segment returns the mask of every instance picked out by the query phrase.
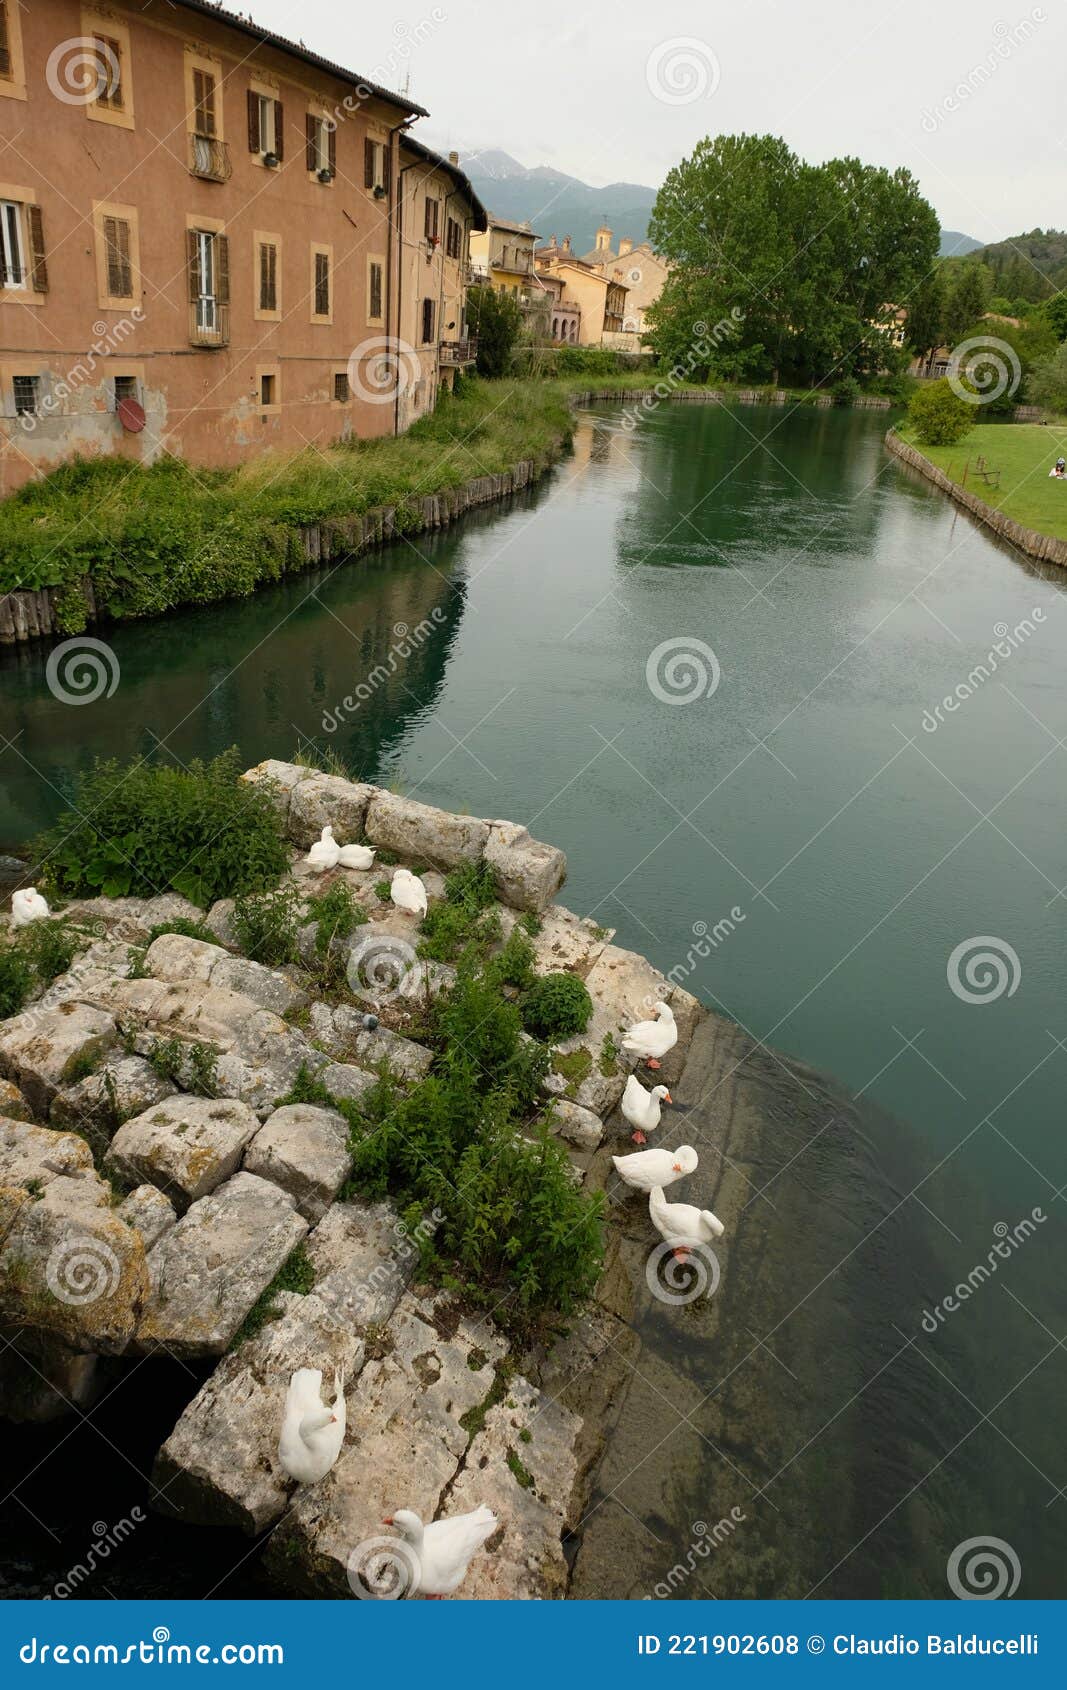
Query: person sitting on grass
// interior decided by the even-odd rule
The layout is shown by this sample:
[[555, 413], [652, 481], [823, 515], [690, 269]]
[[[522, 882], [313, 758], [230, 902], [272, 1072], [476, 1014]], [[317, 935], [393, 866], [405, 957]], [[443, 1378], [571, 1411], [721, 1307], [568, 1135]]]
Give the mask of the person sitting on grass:
[[1054, 478], [1063, 479], [1067, 473], [1067, 460], [1061, 456], [1056, 461], [1049, 473], [1050, 478]]

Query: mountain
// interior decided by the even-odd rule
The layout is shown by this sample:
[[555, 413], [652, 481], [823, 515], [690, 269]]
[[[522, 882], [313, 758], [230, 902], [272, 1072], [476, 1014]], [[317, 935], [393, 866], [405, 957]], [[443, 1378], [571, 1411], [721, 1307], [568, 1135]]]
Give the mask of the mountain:
[[1010, 298], [1037, 302], [1067, 288], [1067, 231], [1035, 229], [979, 248], [973, 256], [992, 270], [994, 280], [993, 293]]
[[941, 229], [939, 256], [961, 256], [977, 250], [982, 246], [981, 242], [965, 234], [955, 231]]

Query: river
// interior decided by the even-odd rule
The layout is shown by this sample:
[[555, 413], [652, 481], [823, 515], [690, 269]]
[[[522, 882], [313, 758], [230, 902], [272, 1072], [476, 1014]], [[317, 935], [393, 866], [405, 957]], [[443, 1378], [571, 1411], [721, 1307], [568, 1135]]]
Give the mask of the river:
[[[616, 1432], [596, 1506], [634, 1517], [649, 1581], [736, 1503], [747, 1519], [676, 1594], [943, 1595], [946, 1555], [964, 1538], [994, 1535], [1013, 1547], [1026, 1596], [1063, 1596], [1067, 1471], [1053, 1409], [1067, 1385], [1062, 1337], [1065, 1009], [1064, 577], [1022, 561], [883, 451], [884, 413], [664, 405], [631, 429], [620, 406], [582, 413], [572, 455], [526, 497], [356, 562], [295, 579], [252, 600], [105, 631], [122, 673], [114, 696], [75, 708], [48, 691], [43, 647], [1, 655], [0, 849], [18, 847], [55, 816], [74, 774], [94, 757], [164, 749], [183, 761], [239, 743], [247, 764], [312, 740], [333, 746], [355, 772], [448, 808], [519, 819], [569, 854], [568, 904], [598, 919], [736, 1023], [750, 1053], [737, 1107], [773, 1123], [740, 1190], [752, 1277], [728, 1339], [687, 1311], [644, 1310], [645, 1418]], [[938, 1306], [1035, 1209], [1041, 1216], [955, 1311]], [[742, 1394], [719, 1393], [742, 1323], [747, 1351], [774, 1329]], [[642, 1594], [603, 1551], [590, 1594]], [[975, 939], [1001, 959], [985, 987], [965, 970]], [[40, 1514], [52, 1494], [29, 1481], [17, 1500]], [[800, 1060], [787, 1079], [764, 1045]], [[657, 1453], [633, 1472], [634, 1442]]]

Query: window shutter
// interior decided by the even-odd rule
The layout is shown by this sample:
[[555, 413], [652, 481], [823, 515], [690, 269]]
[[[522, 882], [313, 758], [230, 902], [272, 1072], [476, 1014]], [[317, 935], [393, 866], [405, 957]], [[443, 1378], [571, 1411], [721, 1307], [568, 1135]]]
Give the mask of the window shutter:
[[230, 304], [230, 286], [228, 237], [222, 233], [214, 236], [217, 275], [216, 286], [218, 304], [226, 305]]
[[215, 77], [199, 69], [193, 68], [194, 121], [194, 132], [203, 137], [214, 138], [216, 134], [215, 91]]
[[369, 138], [365, 138], [364, 147], [364, 182], [365, 188], [370, 189], [374, 187], [374, 144]]
[[280, 163], [284, 158], [284, 119], [282, 102], [275, 100], [274, 105], [274, 112], [275, 140], [274, 150]]
[[124, 220], [106, 216], [103, 224], [107, 273], [107, 291], [111, 297], [128, 298], [133, 294], [129, 223]]
[[424, 237], [429, 237], [431, 230], [430, 226], [431, 210], [431, 203], [428, 197], [424, 200]]
[[268, 282], [269, 268], [269, 246], [262, 242], [259, 247], [259, 310], [268, 310], [272, 308], [269, 302]]
[[268, 309], [277, 311], [277, 248], [271, 244], [268, 249], [268, 290], [269, 304]]
[[253, 153], [259, 153], [261, 149], [259, 115], [260, 117], [259, 97], [251, 88], [247, 94], [248, 134], [249, 150]]
[[43, 223], [41, 210], [38, 205], [34, 204], [28, 207], [32, 279], [34, 291], [40, 293], [48, 292], [48, 277], [43, 232]]
[[197, 230], [187, 230], [188, 285], [190, 301], [194, 302], [198, 300], [200, 292], [199, 244]]
[[328, 163], [331, 174], [336, 175], [336, 141], [337, 137], [336, 124], [331, 124], [327, 131], [328, 139]]
[[310, 171], [314, 171], [318, 166], [317, 149], [317, 135], [318, 119], [311, 113], [306, 113], [306, 168]]
[[12, 68], [8, 29], [7, 9], [6, 0], [0, 0], [0, 76], [9, 76]]

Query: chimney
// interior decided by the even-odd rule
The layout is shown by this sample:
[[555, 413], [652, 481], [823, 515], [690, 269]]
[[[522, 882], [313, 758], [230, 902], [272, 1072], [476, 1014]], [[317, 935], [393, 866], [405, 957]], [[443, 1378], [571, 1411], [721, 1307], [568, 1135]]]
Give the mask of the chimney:
[[621, 258], [627, 255], [633, 250], [633, 241], [628, 236], [620, 239], [618, 253]]
[[595, 248], [597, 251], [610, 249], [612, 234], [612, 230], [606, 224], [602, 224], [596, 231], [596, 237]]
[[455, 166], [459, 166], [459, 156], [458, 151], [453, 150], [448, 153], [448, 160], [451, 165]]

